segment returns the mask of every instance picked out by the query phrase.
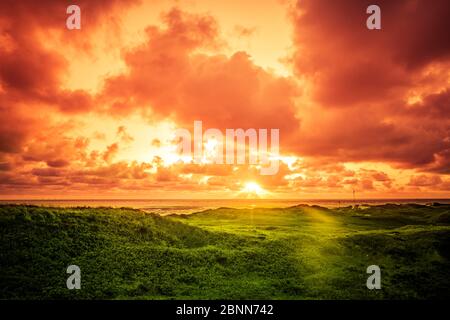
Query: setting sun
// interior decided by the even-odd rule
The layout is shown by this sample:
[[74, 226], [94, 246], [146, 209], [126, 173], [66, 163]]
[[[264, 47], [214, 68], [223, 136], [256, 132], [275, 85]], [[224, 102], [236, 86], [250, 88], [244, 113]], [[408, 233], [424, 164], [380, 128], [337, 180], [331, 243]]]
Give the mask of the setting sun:
[[240, 193], [250, 197], [253, 196], [260, 197], [267, 194], [267, 191], [263, 189], [260, 185], [255, 182], [249, 182], [245, 183], [244, 187]]

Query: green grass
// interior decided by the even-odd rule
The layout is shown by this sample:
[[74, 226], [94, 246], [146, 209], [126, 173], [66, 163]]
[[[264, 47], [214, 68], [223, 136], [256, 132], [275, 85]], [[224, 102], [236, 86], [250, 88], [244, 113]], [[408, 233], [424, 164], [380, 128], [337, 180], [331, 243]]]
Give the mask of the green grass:
[[[50, 208], [30, 206], [2, 205], [0, 209], [0, 299], [446, 299], [450, 298], [450, 206], [389, 205], [369, 207], [359, 209], [345, 208], [331, 210], [319, 207], [301, 206], [285, 209], [236, 209], [224, 208], [183, 216], [174, 215], [165, 217], [125, 208]], [[381, 268], [382, 290], [367, 290], [366, 285], [366, 268], [373, 263]], [[66, 289], [67, 265], [76, 264], [81, 268], [82, 290], [70, 290]]]

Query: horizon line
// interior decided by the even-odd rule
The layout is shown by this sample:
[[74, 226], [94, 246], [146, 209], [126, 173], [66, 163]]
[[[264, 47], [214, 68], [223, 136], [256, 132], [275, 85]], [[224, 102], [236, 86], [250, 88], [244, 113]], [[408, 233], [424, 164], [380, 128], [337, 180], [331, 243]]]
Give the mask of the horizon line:
[[203, 201], [253, 201], [257, 200], [268, 201], [360, 201], [383, 200], [445, 200], [450, 201], [450, 197], [446, 198], [431, 198], [423, 197], [425, 198], [409, 197], [400, 197], [398, 198], [361, 198], [357, 199], [347, 198], [191, 198], [193, 199], [185, 198], [0, 198], [0, 201], [109, 201], [159, 201], [194, 201], [198, 200]]

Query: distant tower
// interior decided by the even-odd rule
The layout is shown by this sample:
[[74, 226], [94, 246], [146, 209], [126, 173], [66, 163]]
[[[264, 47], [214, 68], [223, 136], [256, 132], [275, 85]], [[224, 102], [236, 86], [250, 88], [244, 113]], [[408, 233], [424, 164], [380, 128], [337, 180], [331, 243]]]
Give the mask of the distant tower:
[[353, 189], [353, 202], [355, 203], [356, 202], [355, 195], [355, 189]]

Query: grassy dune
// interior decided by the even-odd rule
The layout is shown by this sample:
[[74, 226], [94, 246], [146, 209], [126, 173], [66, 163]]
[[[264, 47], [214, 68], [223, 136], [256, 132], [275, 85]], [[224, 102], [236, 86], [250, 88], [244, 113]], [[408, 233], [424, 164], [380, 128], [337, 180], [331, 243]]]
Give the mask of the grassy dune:
[[[284, 209], [236, 209], [224, 208], [206, 211], [186, 216], [160, 216], [130, 209], [94, 208], [52, 208], [2, 205], [0, 209], [0, 299], [263, 299], [450, 299], [450, 206], [386, 205], [356, 209], [344, 208], [332, 210], [314, 206], [301, 206]], [[66, 267], [71, 264], [80, 265], [82, 276], [82, 290], [68, 290], [66, 286]], [[373, 264], [379, 265], [382, 273], [382, 290], [367, 290], [366, 285], [366, 267]]]

